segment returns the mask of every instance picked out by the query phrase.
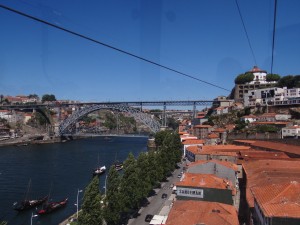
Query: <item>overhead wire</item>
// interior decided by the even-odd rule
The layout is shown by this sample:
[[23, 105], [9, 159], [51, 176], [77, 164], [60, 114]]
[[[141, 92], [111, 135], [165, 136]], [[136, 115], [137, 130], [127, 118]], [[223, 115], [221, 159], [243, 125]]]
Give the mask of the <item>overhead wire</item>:
[[251, 51], [254, 62], [257, 67], [257, 63], [255, 55], [252, 47], [248, 33], [245, 25], [241, 11], [237, 0], [235, 0], [236, 4], [240, 17], [244, 30], [245, 34], [247, 38], [248, 43]]
[[271, 74], [273, 74], [273, 70], [274, 56], [275, 42], [276, 26], [277, 9], [277, 0], [275, 0], [274, 11], [274, 15], [273, 28], [272, 43], [272, 50], [271, 65]]
[[36, 21], [47, 25], [63, 31], [76, 36], [87, 40], [101, 45], [114, 50], [130, 56], [146, 62], [156, 66], [160, 67], [178, 74], [206, 84], [230, 92], [230, 90], [212, 83], [203, 80], [183, 72], [177, 70], [167, 66], [165, 66], [156, 62], [152, 61], [148, 59], [129, 52], [113, 46], [107, 44], [87, 36], [68, 29], [54, 24], [49, 22], [30, 15], [17, 10], [11, 8], [4, 5], [0, 4], [0, 8], [2, 8], [20, 15]]

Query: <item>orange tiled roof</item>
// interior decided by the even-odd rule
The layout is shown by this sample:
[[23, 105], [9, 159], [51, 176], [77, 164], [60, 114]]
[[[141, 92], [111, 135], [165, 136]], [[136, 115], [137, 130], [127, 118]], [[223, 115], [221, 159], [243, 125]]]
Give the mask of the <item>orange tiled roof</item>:
[[182, 145], [183, 144], [184, 145], [199, 144], [203, 144], [206, 142], [204, 140], [200, 139], [183, 139]]
[[242, 159], [246, 160], [255, 159], [284, 159], [291, 158], [283, 152], [266, 151], [252, 150], [249, 151], [243, 151], [239, 153], [239, 155]]
[[238, 166], [235, 164], [230, 162], [215, 160], [208, 160], [210, 161], [204, 160], [198, 160], [198, 161], [190, 163], [188, 167], [190, 168], [195, 166], [209, 163], [214, 163], [219, 164], [232, 169], [236, 171], [238, 171]]
[[252, 114], [248, 115], [246, 115], [241, 118], [256, 118], [258, 117]]
[[200, 150], [197, 146], [191, 146], [187, 147], [188, 150], [196, 154], [203, 153], [207, 153], [219, 151], [220, 152], [237, 152], [242, 151], [249, 150], [252, 148], [248, 146], [230, 145], [209, 145], [205, 146], [202, 146]]
[[246, 197], [249, 207], [254, 207], [254, 199], [252, 193], [250, 189], [254, 187], [260, 187], [266, 185], [273, 184], [277, 184], [289, 181], [296, 181], [300, 182], [300, 160], [290, 159], [274, 160], [271, 159], [267, 160], [259, 160], [243, 162], [242, 166], [245, 172], [247, 179], [246, 193]]
[[285, 127], [288, 129], [299, 129], [300, 127], [300, 126], [296, 125], [292, 126]]
[[260, 206], [262, 210], [264, 215], [268, 217], [285, 217], [300, 218], [300, 184], [296, 181], [289, 182], [278, 184], [273, 184], [261, 187], [256, 187], [251, 189], [254, 197]]
[[207, 138], [212, 139], [219, 138], [219, 136], [215, 133], [210, 133], [207, 137]]
[[235, 140], [235, 143], [244, 144], [242, 143], [249, 145], [253, 148], [259, 149], [262, 148], [268, 150], [279, 151], [287, 153], [297, 154], [300, 155], [300, 146], [285, 144], [277, 142], [266, 141], [242, 140]]
[[182, 180], [176, 183], [176, 186], [180, 186], [195, 187], [202, 187], [220, 189], [227, 189], [227, 185], [229, 185], [229, 181], [223, 179], [216, 176], [212, 174], [205, 174], [189, 173], [185, 173], [182, 178]]
[[225, 126], [226, 130], [232, 130], [237, 126], [234, 124], [228, 124]]
[[275, 117], [276, 115], [276, 113], [264, 113], [264, 114], [257, 116], [260, 117]]
[[284, 122], [282, 121], [278, 122], [280, 121], [276, 122], [270, 122], [272, 121], [268, 122], [260, 122], [256, 121], [251, 123], [253, 125], [287, 125], [291, 123], [292, 122]]
[[212, 131], [212, 132], [221, 133], [225, 132], [226, 130], [223, 128], [217, 128], [213, 130]]
[[166, 223], [166, 225], [193, 225], [197, 224], [216, 225], [238, 225], [239, 223], [236, 209], [231, 205], [213, 202], [198, 201], [194, 201], [190, 200], [191, 201], [178, 201], [174, 202], [173, 206], [168, 216]]
[[208, 125], [196, 125], [192, 128], [212, 128], [212, 126]]

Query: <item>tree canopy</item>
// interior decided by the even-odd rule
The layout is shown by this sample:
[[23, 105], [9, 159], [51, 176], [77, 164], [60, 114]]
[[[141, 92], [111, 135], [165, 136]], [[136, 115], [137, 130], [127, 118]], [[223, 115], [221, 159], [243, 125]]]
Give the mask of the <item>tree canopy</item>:
[[270, 82], [271, 81], [278, 81], [280, 79], [280, 75], [276, 74], [267, 74], [266, 79], [266, 81]]
[[42, 96], [42, 103], [49, 101], [56, 101], [56, 99], [55, 95], [51, 94], [46, 94]]
[[136, 159], [131, 152], [123, 164], [123, 174], [118, 174], [118, 173], [113, 166], [110, 170], [107, 179], [107, 188], [105, 200], [104, 215], [105, 220], [108, 225], [115, 225], [122, 221], [128, 220], [130, 214], [137, 211], [142, 205], [147, 204], [147, 197], [153, 193], [153, 188], [154, 188], [161, 184], [159, 182], [165, 179], [175, 169], [176, 165], [181, 159], [181, 144], [178, 132], [164, 131], [156, 133], [155, 138], [157, 138], [158, 147], [156, 151], [141, 152]]
[[236, 77], [235, 80], [235, 84], [243, 84], [253, 81], [254, 77], [253, 73], [244, 73], [246, 74], [241, 74]]
[[78, 223], [80, 225], [102, 225], [103, 223], [102, 212], [101, 199], [101, 195], [99, 189], [99, 177], [95, 176], [91, 182], [87, 187], [85, 190], [83, 200], [82, 209], [80, 213], [79, 212]]
[[290, 75], [282, 77], [278, 81], [278, 86], [281, 87], [287, 87], [288, 89], [292, 88], [296, 88], [300, 87], [300, 75], [294, 75], [296, 76]]

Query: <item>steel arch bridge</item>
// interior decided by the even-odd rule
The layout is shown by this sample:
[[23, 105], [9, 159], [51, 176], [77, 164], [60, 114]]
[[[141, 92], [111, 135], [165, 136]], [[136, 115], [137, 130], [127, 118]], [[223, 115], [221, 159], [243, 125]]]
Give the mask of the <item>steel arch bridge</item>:
[[72, 114], [72, 115], [63, 121], [59, 126], [59, 135], [61, 136], [65, 134], [66, 134], [70, 127], [70, 125], [74, 124], [78, 119], [94, 111], [105, 109], [107, 109], [124, 112], [128, 113], [132, 116], [137, 120], [143, 123], [150, 128], [151, 131], [155, 133], [159, 131], [160, 129], [160, 125], [158, 121], [154, 120], [151, 116], [125, 104], [96, 104], [94, 105], [88, 106], [81, 109]]

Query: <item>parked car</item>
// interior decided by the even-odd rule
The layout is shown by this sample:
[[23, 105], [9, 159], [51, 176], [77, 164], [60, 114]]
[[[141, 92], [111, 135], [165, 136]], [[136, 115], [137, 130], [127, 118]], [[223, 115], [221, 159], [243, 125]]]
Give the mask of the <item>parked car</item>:
[[152, 220], [153, 216], [154, 215], [148, 214], [147, 214], [145, 218], [145, 222], [150, 222]]
[[179, 175], [176, 177], [181, 178], [181, 174], [177, 174]]
[[166, 199], [167, 198], [167, 194], [165, 193], [162, 194], [162, 199]]

